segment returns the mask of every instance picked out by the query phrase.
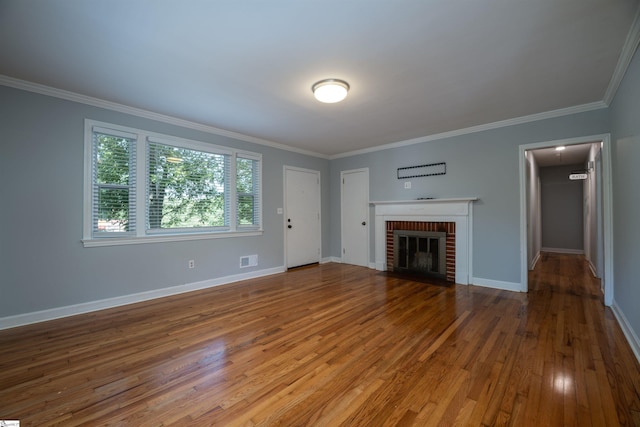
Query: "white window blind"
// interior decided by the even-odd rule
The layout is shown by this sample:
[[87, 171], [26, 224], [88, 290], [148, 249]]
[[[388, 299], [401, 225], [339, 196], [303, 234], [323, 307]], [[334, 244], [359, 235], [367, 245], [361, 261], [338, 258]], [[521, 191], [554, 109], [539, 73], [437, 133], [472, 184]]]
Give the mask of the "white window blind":
[[228, 171], [229, 156], [153, 142], [148, 142], [147, 169], [147, 207], [148, 229], [151, 233], [166, 230], [205, 229], [207, 228], [229, 229]]
[[110, 124], [85, 120], [85, 171], [84, 246], [97, 246], [209, 238], [238, 235], [258, 235], [262, 233], [261, 155], [203, 142], [183, 139]]
[[259, 158], [253, 158], [239, 153], [236, 162], [236, 178], [237, 216], [237, 221], [238, 227], [255, 228], [259, 228], [261, 224], [261, 199], [260, 195], [261, 179], [260, 163]]
[[93, 177], [92, 196], [92, 229], [94, 235], [102, 235], [115, 237], [135, 233], [136, 215], [135, 203], [136, 193], [136, 136], [114, 130], [94, 127], [92, 134], [93, 155], [91, 168]]

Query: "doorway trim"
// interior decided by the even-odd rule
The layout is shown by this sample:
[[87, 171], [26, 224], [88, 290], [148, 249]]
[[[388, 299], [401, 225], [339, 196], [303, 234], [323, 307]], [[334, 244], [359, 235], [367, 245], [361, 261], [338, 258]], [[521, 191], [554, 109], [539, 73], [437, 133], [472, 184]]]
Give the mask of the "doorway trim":
[[519, 145], [519, 173], [520, 195], [520, 248], [521, 270], [521, 292], [528, 292], [527, 232], [526, 189], [526, 171], [525, 154], [526, 150], [532, 150], [560, 145], [572, 145], [602, 141], [602, 186], [603, 210], [602, 214], [603, 234], [603, 241], [604, 273], [602, 278], [604, 286], [604, 303], [607, 307], [612, 305], [614, 284], [613, 277], [613, 220], [612, 197], [611, 140], [610, 134], [603, 134]]

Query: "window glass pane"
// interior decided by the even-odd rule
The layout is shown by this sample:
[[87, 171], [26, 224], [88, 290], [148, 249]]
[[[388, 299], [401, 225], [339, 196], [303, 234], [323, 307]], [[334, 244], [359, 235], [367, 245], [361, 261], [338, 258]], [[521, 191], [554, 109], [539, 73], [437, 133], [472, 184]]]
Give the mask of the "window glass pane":
[[127, 139], [103, 134], [95, 134], [96, 140], [96, 162], [97, 166], [96, 171], [96, 182], [99, 184], [112, 184], [129, 185], [129, 164], [131, 141]]
[[120, 233], [133, 231], [135, 194], [134, 180], [135, 174], [135, 157], [134, 153], [135, 147], [134, 140], [127, 138], [94, 132], [93, 201], [93, 233]]
[[258, 163], [255, 159], [237, 158], [236, 167], [237, 208], [238, 209], [237, 216], [239, 225], [259, 225], [258, 186], [258, 180], [257, 176], [258, 168]]
[[223, 227], [228, 225], [225, 202], [225, 174], [228, 156], [149, 142], [148, 147], [148, 170], [147, 195], [148, 229], [154, 230], [186, 228]]
[[238, 223], [242, 225], [254, 225], [254, 200], [253, 196], [249, 195], [238, 195]]
[[112, 188], [99, 186], [98, 197], [98, 217], [97, 232], [125, 232], [129, 231], [128, 227], [129, 223], [129, 188]]

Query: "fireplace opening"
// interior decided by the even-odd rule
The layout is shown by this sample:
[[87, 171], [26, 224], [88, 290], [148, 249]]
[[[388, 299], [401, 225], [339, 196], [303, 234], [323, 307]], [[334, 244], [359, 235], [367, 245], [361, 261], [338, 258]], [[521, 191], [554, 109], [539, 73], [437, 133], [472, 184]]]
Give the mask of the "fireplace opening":
[[447, 237], [445, 232], [423, 231], [393, 230], [394, 241], [393, 252], [394, 258], [393, 271], [395, 272], [415, 274], [446, 279], [446, 243]]

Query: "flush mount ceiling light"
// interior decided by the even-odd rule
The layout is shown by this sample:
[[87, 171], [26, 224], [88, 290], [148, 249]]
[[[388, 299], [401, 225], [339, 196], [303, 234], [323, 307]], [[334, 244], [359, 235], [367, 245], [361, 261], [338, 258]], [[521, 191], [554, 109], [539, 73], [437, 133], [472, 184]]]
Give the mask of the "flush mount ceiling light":
[[321, 102], [326, 103], [334, 103], [339, 102], [345, 99], [350, 88], [349, 84], [343, 80], [335, 79], [324, 79], [312, 85], [312, 90], [316, 99]]

